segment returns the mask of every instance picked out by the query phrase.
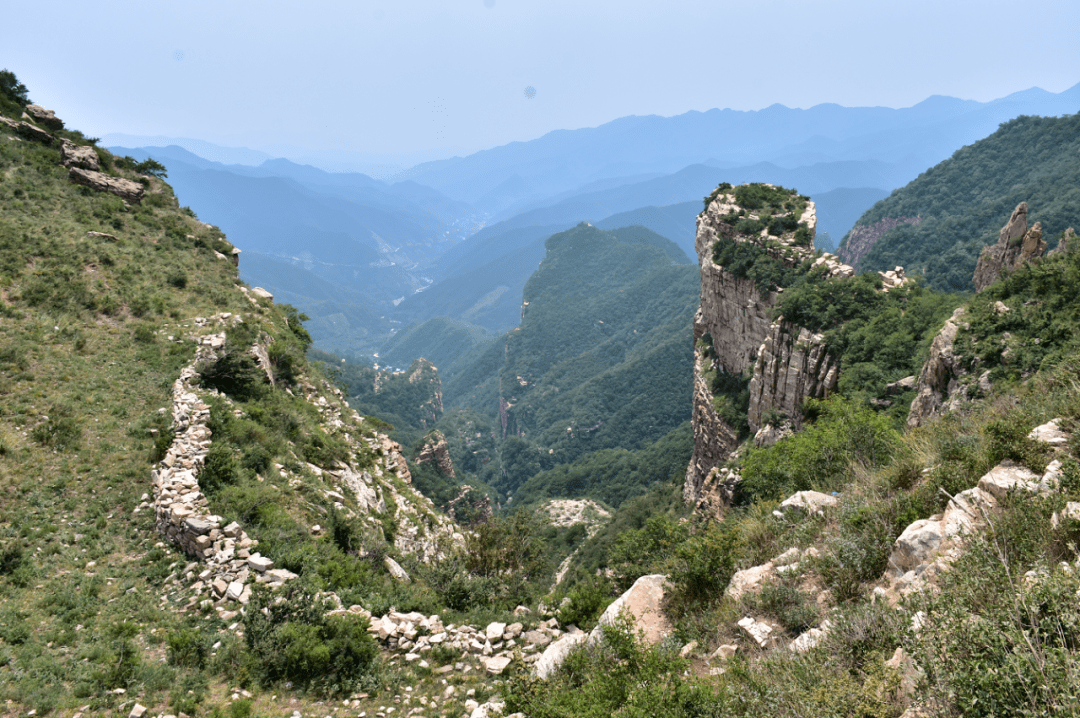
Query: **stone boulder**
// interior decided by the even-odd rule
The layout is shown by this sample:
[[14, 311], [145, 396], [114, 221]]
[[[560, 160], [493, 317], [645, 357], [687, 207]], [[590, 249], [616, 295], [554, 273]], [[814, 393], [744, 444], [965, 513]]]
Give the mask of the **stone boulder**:
[[777, 577], [775, 564], [771, 561], [764, 564], [738, 571], [731, 578], [725, 592], [725, 596], [733, 600], [739, 600], [746, 594], [759, 592], [764, 585]]
[[787, 513], [793, 510], [797, 510], [809, 516], [816, 515], [824, 515], [826, 509], [834, 508], [840, 504], [836, 497], [816, 491], [800, 491], [785, 499], [780, 505], [780, 511]]
[[940, 515], [926, 519], [917, 520], [906, 528], [896, 540], [889, 560], [890, 568], [900, 575], [922, 564], [929, 562], [944, 539], [944, 534]]
[[789, 646], [789, 650], [796, 653], [805, 653], [818, 646], [821, 642], [828, 634], [833, 624], [827, 619], [822, 622], [819, 627], [811, 628], [798, 636]]
[[1013, 211], [1005, 225], [1000, 232], [997, 244], [985, 247], [980, 255], [973, 279], [976, 291], [981, 291], [997, 281], [1004, 272], [1014, 270], [1023, 264], [1044, 256], [1047, 246], [1042, 237], [1041, 224], [1037, 223], [1029, 230], [1027, 226], [1027, 218], [1028, 208], [1026, 202], [1021, 202]]
[[95, 171], [99, 171], [99, 158], [93, 147], [88, 145], [84, 146], [77, 145], [73, 143], [65, 138], [62, 142], [60, 151], [62, 164], [66, 167], [76, 166], [85, 169]]
[[389, 556], [384, 556], [384, 563], [391, 576], [396, 580], [402, 583], [407, 583], [411, 582], [411, 578], [407, 572], [392, 558]]
[[30, 104], [25, 109], [26, 113], [32, 118], [34, 122], [54, 131], [62, 130], [65, 127], [63, 121], [56, 117], [55, 112], [44, 108], [35, 104]]
[[103, 173], [72, 166], [69, 170], [69, 179], [75, 183], [84, 185], [98, 191], [104, 191], [112, 193], [133, 204], [140, 202], [145, 191], [141, 184], [128, 180], [107, 175]]
[[754, 619], [753, 617], [747, 616], [736, 623], [750, 639], [760, 648], [764, 649], [771, 645], [775, 640], [775, 636], [772, 635], [776, 629], [766, 621]]
[[641, 635], [648, 644], [656, 644], [668, 636], [674, 628], [662, 610], [667, 577], [661, 574], [641, 576], [624, 594], [610, 604], [601, 616], [596, 627], [589, 635], [591, 641], [601, 640], [603, 626], [613, 625], [620, 615], [625, 615], [632, 621], [632, 630], [635, 635]]
[[1054, 419], [1047, 423], [1039, 426], [1032, 430], [1028, 435], [1029, 439], [1046, 443], [1056, 447], [1062, 446], [1068, 442], [1069, 435], [1060, 428], [1061, 419]]
[[565, 634], [554, 642], [547, 646], [540, 658], [534, 665], [535, 675], [544, 681], [559, 668], [573, 649], [580, 643], [588, 639], [589, 634], [581, 633]]
[[45, 144], [51, 144], [53, 137], [46, 131], [29, 122], [12, 120], [6, 117], [0, 116], [0, 123], [6, 125], [24, 137]]

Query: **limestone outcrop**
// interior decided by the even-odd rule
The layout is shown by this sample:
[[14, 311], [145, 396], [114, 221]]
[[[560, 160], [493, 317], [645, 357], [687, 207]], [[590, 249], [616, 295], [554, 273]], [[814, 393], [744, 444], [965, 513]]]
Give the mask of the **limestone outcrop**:
[[38, 124], [55, 132], [64, 128], [64, 124], [62, 120], [56, 116], [54, 111], [46, 109], [36, 104], [30, 104], [25, 108], [25, 112]]
[[973, 283], [977, 291], [981, 291], [998, 280], [1004, 272], [1013, 270], [1026, 263], [1042, 257], [1046, 251], [1047, 244], [1042, 238], [1041, 224], [1037, 222], [1028, 230], [1027, 221], [1028, 207], [1026, 202], [1021, 202], [1014, 210], [1005, 225], [1000, 231], [998, 243], [985, 247], [981, 253], [973, 278]]
[[53, 137], [47, 132], [31, 122], [25, 121], [17, 121], [0, 115], [0, 123], [6, 125], [22, 136], [34, 141], [42, 142], [44, 144], [51, 144]]
[[766, 423], [765, 417], [768, 412], [778, 412], [791, 421], [797, 430], [801, 422], [800, 408], [805, 398], [823, 398], [835, 390], [839, 377], [839, 364], [825, 351], [824, 336], [786, 322], [781, 319], [772, 323], [759, 349], [749, 386], [750, 396], [748, 420], [752, 429], [757, 430]]
[[74, 182], [91, 188], [97, 191], [109, 192], [132, 204], [140, 203], [145, 190], [140, 183], [112, 176], [96, 171], [89, 170], [74, 166], [69, 168], [69, 179]]
[[446, 438], [441, 431], [435, 430], [427, 438], [416, 460], [416, 464], [432, 463], [443, 477], [452, 479], [456, 477]]
[[97, 154], [92, 146], [81, 146], [75, 144], [65, 138], [61, 142], [61, 162], [66, 167], [76, 166], [85, 169], [95, 171], [99, 171], [99, 159]]
[[[742, 376], [750, 372], [758, 361], [761, 348], [773, 327], [772, 311], [779, 297], [775, 291], [762, 291], [752, 279], [735, 276], [713, 261], [713, 247], [719, 237], [757, 243], [783, 261], [796, 264], [813, 256], [813, 251], [797, 241], [791, 233], [775, 238], [762, 229], [763, 236], [737, 234], [730, 220], [731, 215], [744, 210], [736, 204], [734, 191], [718, 192], [698, 218], [695, 243], [701, 274], [700, 306], [694, 320], [693, 331], [695, 350], [693, 409], [692, 419], [695, 447], [685, 478], [683, 496], [685, 503], [696, 505], [701, 511], [717, 515], [730, 503], [732, 487], [724, 488], [723, 478], [715, 472], [738, 446], [738, 434], [716, 413], [707, 374], [715, 370]], [[811, 241], [816, 224], [816, 208], [809, 201], [799, 220], [809, 230]], [[699, 343], [707, 334], [710, 345], [707, 355], [701, 351]], [[839, 271], [841, 266], [833, 257], [830, 269]], [[758, 217], [750, 212], [749, 219]]]
[[683, 499], [686, 504], [695, 506], [695, 510], [705, 515], [719, 516], [733, 498], [735, 484], [725, 487], [726, 473], [721, 477], [721, 466], [738, 446], [738, 435], [717, 415], [712, 402], [712, 394], [705, 377], [704, 363], [710, 361], [696, 351], [694, 371], [694, 392], [692, 404], [692, 421], [694, 440], [694, 449], [684, 482]]
[[965, 372], [953, 350], [955, 340], [960, 328], [966, 326], [961, 320], [964, 311], [962, 307], [955, 310], [931, 343], [929, 356], [921, 371], [916, 384], [917, 395], [912, 402], [906, 423], [909, 428], [918, 427], [931, 418], [944, 412], [958, 407], [964, 398], [959, 380]]
[[[1062, 462], [1055, 459], [1048, 464], [1041, 475], [1007, 459], [981, 477], [977, 485], [953, 496], [942, 513], [918, 520], [909, 525], [894, 542], [885, 579], [888, 588], [876, 590], [893, 602], [915, 591], [921, 591], [934, 585], [936, 577], [949, 569], [967, 539], [984, 529], [1002, 500], [1012, 493], [1048, 496], [1059, 490], [1062, 473]], [[1069, 438], [1059, 427], [1058, 419], [1031, 430], [1029, 439], [1046, 443], [1056, 449], [1062, 448]]]

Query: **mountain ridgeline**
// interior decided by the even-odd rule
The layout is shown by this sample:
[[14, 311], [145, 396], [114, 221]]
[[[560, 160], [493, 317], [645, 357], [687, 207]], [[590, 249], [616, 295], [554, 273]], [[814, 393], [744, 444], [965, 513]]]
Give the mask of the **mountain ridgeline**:
[[969, 291], [980, 250], [994, 241], [1004, 218], [1021, 202], [1028, 202], [1031, 220], [1041, 222], [1043, 233], [1052, 249], [1063, 231], [1076, 224], [1080, 211], [1080, 113], [1061, 117], [1020, 117], [1003, 124], [995, 133], [957, 151], [952, 157], [922, 173], [918, 178], [875, 204], [859, 220], [841, 244], [839, 255], [860, 270], [885, 270], [904, 264], [909, 274], [924, 275], [927, 285], [945, 291]]

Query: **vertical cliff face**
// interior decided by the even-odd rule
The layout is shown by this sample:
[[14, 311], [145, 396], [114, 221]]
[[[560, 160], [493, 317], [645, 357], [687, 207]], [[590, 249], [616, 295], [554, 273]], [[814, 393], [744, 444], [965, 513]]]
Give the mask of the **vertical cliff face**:
[[[785, 191], [765, 185], [765, 193], [776, 193], [766, 202], [741, 202], [750, 194], [744, 187], [718, 190], [698, 219], [696, 242], [701, 274], [700, 307], [694, 322], [695, 346], [693, 420], [695, 446], [684, 484], [684, 501], [707, 513], [718, 514], [730, 502], [734, 480], [719, 468], [739, 444], [738, 432], [718, 414], [708, 376], [715, 371], [750, 378], [749, 429], [755, 432], [777, 417], [798, 426], [799, 408], [806, 397], [823, 397], [836, 386], [839, 368], [825, 350], [822, 336], [772, 317], [784, 279], [816, 266], [829, 276], [850, 276], [854, 270], [829, 255], [814, 260], [813, 237], [816, 226], [815, 204], [790, 192], [785, 198], [777, 193]], [[716, 253], [718, 241], [729, 250], [723, 253]], [[721, 256], [728, 258], [726, 267], [714, 261]]]
[[799, 428], [801, 421], [800, 407], [805, 398], [823, 398], [836, 388], [839, 375], [839, 364], [826, 351], [823, 336], [783, 321], [777, 321], [772, 324], [758, 352], [750, 385], [750, 400], [748, 410], [748, 422], [755, 431], [771, 423], [770, 414], [775, 413], [790, 421], [795, 428]]

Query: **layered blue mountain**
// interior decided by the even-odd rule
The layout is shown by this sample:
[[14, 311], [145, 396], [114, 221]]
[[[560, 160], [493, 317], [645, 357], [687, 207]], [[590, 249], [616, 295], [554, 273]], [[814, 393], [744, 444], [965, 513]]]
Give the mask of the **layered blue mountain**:
[[[802, 110], [775, 105], [759, 111], [710, 110], [671, 117], [625, 117], [595, 128], [552, 132], [534, 141], [513, 143], [465, 157], [420, 164], [388, 183], [359, 173], [335, 173], [277, 158], [254, 165], [260, 155], [237, 148], [192, 147], [200, 153], [248, 163], [226, 166], [175, 147], [118, 150], [141, 159], [149, 155], [165, 163], [183, 204], [189, 204], [204, 220], [223, 227], [244, 251], [241, 276], [308, 313], [318, 346], [343, 355], [393, 356], [393, 366], [409, 366], [406, 349], [461, 358], [491, 337], [519, 325], [524, 285], [544, 257], [546, 238], [586, 221], [604, 230], [638, 225], [670, 240], [694, 258], [694, 221], [702, 198], [721, 182], [768, 182], [798, 189], [818, 203], [818, 246], [830, 249], [868, 208], [960, 148], [992, 133], [999, 123], [1021, 114], [1056, 115], [1080, 110], [1079, 86], [1056, 95], [1036, 88], [987, 103], [934, 96], [910, 108], [849, 108], [825, 104]], [[418, 329], [439, 316], [453, 322]], [[440, 344], [420, 349], [424, 335]]]

